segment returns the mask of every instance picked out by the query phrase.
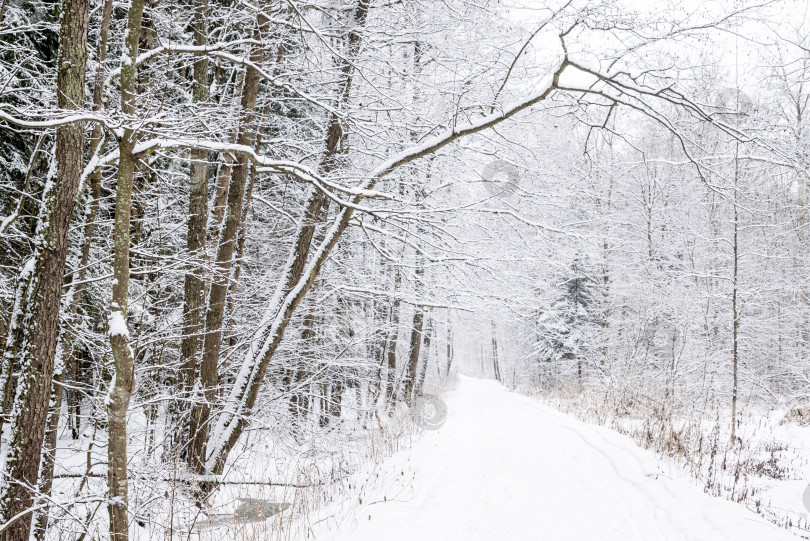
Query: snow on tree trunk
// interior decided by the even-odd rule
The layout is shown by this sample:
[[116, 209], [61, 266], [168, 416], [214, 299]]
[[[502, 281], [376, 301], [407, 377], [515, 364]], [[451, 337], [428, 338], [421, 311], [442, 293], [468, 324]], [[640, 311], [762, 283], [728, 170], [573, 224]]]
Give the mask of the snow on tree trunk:
[[[134, 357], [131, 347], [127, 322], [130, 269], [130, 229], [133, 185], [136, 163], [134, 152], [137, 133], [132, 127], [126, 126], [119, 142], [118, 172], [115, 199], [115, 214], [113, 238], [113, 289], [108, 321], [108, 330], [115, 368], [113, 379], [107, 400], [108, 424], [108, 509], [110, 524], [110, 538], [114, 541], [126, 541], [128, 537], [128, 495], [127, 414], [131, 397], [135, 390]], [[133, 0], [130, 7], [122, 57], [121, 82], [121, 111], [126, 115], [134, 115], [136, 108], [135, 102], [136, 64], [145, 0]]]
[[[34, 503], [31, 487], [37, 487], [41, 456], [49, 409], [57, 339], [62, 285], [67, 253], [68, 232], [82, 173], [82, 163], [85, 146], [84, 124], [80, 121], [57, 128], [55, 154], [57, 175], [45, 187], [35, 241], [37, 246], [32, 260], [23, 270], [20, 281], [28, 286], [20, 292], [25, 300], [16, 302], [18, 307], [26, 306], [24, 314], [15, 319], [20, 328], [11, 328], [5, 351], [17, 358], [20, 368], [11, 417], [12, 435], [2, 467], [9, 477], [0, 487], [0, 521], [17, 518], [3, 533], [4, 539], [11, 541], [28, 541], [33, 517], [28, 511]], [[63, 4], [57, 84], [57, 101], [60, 108], [69, 110], [82, 108], [84, 102], [89, 4], [88, 0], [66, 0]], [[12, 364], [8, 362], [7, 371], [3, 376], [8, 381]]]
[[[203, 355], [198, 377], [200, 397], [196, 397], [192, 408], [189, 433], [191, 439], [189, 447], [188, 463], [192, 471], [201, 474], [207, 473], [205, 458], [210, 423], [209, 418], [218, 390], [218, 364], [221, 346], [227, 295], [236, 240], [242, 222], [245, 188], [250, 166], [249, 156], [241, 152], [232, 167], [222, 233], [220, 237], [214, 274], [210, 290], [205, 323], [205, 334], [203, 344]], [[256, 116], [255, 111], [259, 88], [260, 78], [256, 69], [248, 66], [244, 79], [241, 101], [242, 117], [236, 139], [237, 144], [248, 146], [252, 144], [255, 132]], [[269, 20], [260, 12], [254, 37], [259, 42], [267, 32]], [[264, 58], [263, 47], [257, 45], [251, 49], [250, 60], [258, 66]]]
[[[208, 150], [194, 149], [191, 153], [191, 162], [189, 180], [190, 190], [188, 206], [187, 248], [190, 261], [184, 284], [184, 324], [181, 351], [183, 373], [181, 383], [178, 387], [187, 398], [194, 386], [196, 359], [199, 347], [205, 298], [204, 265], [203, 251], [206, 243], [208, 210]], [[193, 102], [202, 105], [209, 97], [208, 56], [201, 55], [196, 60], [193, 67]], [[193, 14], [193, 25], [194, 45], [203, 47], [208, 41], [208, 0], [197, 0], [194, 5]]]

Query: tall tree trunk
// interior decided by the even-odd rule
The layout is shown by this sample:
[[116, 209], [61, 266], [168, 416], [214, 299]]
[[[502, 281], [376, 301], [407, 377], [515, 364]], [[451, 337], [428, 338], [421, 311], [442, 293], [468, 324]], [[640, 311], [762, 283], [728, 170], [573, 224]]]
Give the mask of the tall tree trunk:
[[373, 414], [377, 414], [378, 410], [378, 401], [383, 388], [383, 372], [386, 365], [386, 353], [387, 337], [386, 326], [389, 322], [391, 316], [390, 311], [391, 305], [385, 300], [371, 301], [371, 315], [372, 321], [376, 327], [372, 343], [371, 354], [378, 367], [372, 373], [372, 381], [369, 382], [368, 387], [369, 393], [368, 408], [365, 417], [370, 419]]
[[343, 396], [346, 385], [342, 374], [338, 374], [333, 379], [331, 386], [331, 394], [329, 398], [329, 413], [332, 420], [337, 421], [340, 419], [342, 412], [342, 406]]
[[[4, 468], [9, 476], [0, 489], [0, 520], [5, 521], [20, 515], [2, 534], [3, 540], [28, 541], [32, 522], [31, 513], [19, 515], [32, 507], [33, 497], [30, 487], [37, 486], [40, 462], [50, 400], [61, 296], [67, 251], [67, 237], [82, 173], [85, 146], [84, 125], [78, 122], [56, 129], [56, 180], [43, 195], [42, 208], [38, 230], [39, 243], [33, 258], [33, 274], [28, 268], [22, 272], [31, 276], [24, 294], [26, 311], [18, 334], [13, 328], [9, 334], [20, 342], [5, 345], [18, 351], [20, 371], [12, 414], [12, 434]], [[57, 104], [63, 110], [81, 109], [84, 104], [89, 8], [89, 0], [65, 0], [62, 7], [57, 83]]]
[[[301, 336], [304, 346], [303, 357], [293, 380], [293, 384], [298, 384], [291, 398], [291, 404], [300, 414], [306, 401], [301, 383], [311, 377], [311, 368], [315, 355], [315, 344], [311, 343], [317, 338], [316, 326], [319, 320], [315, 312], [317, 303], [313, 302], [310, 308], [310, 312], [304, 316], [304, 328]], [[311, 205], [306, 210], [302, 229], [306, 228], [314, 234], [316, 225], [320, 218], [317, 214], [312, 216], [311, 212], [327, 214], [328, 210], [328, 200], [324, 205], [323, 196], [319, 193], [312, 193]], [[328, 160], [333, 159], [336, 152], [336, 142], [334, 148], [327, 142], [327, 150], [322, 165]], [[315, 237], [315, 244], [322, 242], [324, 236], [323, 232]], [[321, 427], [328, 423], [328, 417], [321, 417]], [[305, 262], [302, 257], [301, 265]], [[312, 239], [307, 243], [312, 244]], [[314, 291], [312, 295], [318, 295]]]
[[[245, 196], [245, 202], [242, 214], [241, 225], [239, 229], [237, 244], [237, 253], [233, 277], [228, 294], [228, 302], [227, 313], [233, 315], [236, 297], [243, 264], [244, 251], [247, 232], [247, 220], [251, 202], [256, 176], [255, 168], [251, 168], [249, 174], [249, 180], [247, 190]], [[284, 46], [283, 43], [278, 46], [274, 69], [272, 73], [275, 78], [279, 73], [279, 68], [283, 59]], [[256, 135], [254, 150], [259, 153], [262, 146], [263, 129], [258, 129]], [[268, 118], [271, 112], [271, 106], [269, 102], [265, 107], [262, 114], [262, 118]], [[235, 335], [231, 337], [230, 345], [234, 347], [236, 339]]]
[[[195, 149], [191, 153], [189, 211], [187, 238], [187, 251], [190, 260], [184, 282], [184, 327], [181, 348], [182, 384], [178, 386], [181, 392], [181, 400], [188, 400], [194, 386], [196, 362], [199, 346], [205, 300], [204, 263], [204, 250], [207, 234], [208, 192], [208, 151]], [[203, 103], [208, 99], [209, 88], [208, 73], [208, 58], [202, 54], [194, 62], [193, 102], [198, 104]], [[201, 46], [207, 45], [208, 23], [208, 0], [196, 0], [194, 5], [193, 22], [194, 45]], [[181, 405], [178, 411], [187, 411], [187, 406]]]
[[[91, 174], [89, 179], [90, 185], [90, 199], [88, 203], [89, 210], [86, 217], [79, 267], [78, 277], [73, 280], [77, 283], [72, 292], [71, 299], [71, 304], [68, 311], [70, 320], [75, 321], [78, 315], [84, 296], [85, 289], [84, 285], [90, 260], [90, 251], [95, 228], [95, 223], [100, 205], [101, 191], [101, 175], [100, 172]], [[71, 428], [73, 439], [77, 439], [79, 430], [78, 426], [80, 409], [80, 393], [76, 388], [80, 383], [80, 365], [79, 350], [75, 344], [74, 337], [64, 332], [62, 350], [66, 357], [64, 365], [64, 377], [71, 383], [70, 387], [65, 389], [68, 406], [68, 423]], [[99, 130], [97, 145], [101, 145], [101, 134]], [[95, 128], [92, 134], [96, 135]]]
[[433, 324], [432, 320], [429, 320], [426, 331], [424, 334], [424, 342], [423, 347], [424, 353], [422, 354], [423, 360], [420, 371], [418, 380], [415, 389], [415, 393], [417, 396], [422, 394], [426, 378], [427, 370], [430, 358], [430, 350], [433, 331]]
[[396, 361], [399, 330], [399, 315], [401, 303], [398, 296], [398, 292], [401, 280], [401, 273], [398, 267], [395, 271], [394, 299], [390, 310], [391, 314], [390, 329], [387, 339], [386, 348], [387, 365], [386, 402], [386, 408], [387, 412], [392, 412], [396, 396]]
[[[41, 492], [50, 498], [51, 494], [59, 422], [63, 395], [62, 383], [66, 379], [75, 387], [78, 382], [78, 355], [71, 335], [63, 329], [61, 349], [65, 357], [60, 370], [55, 372], [52, 389], [51, 408], [45, 438], [43, 453], [43, 471], [41, 475], [40, 488]], [[90, 177], [90, 196], [84, 229], [84, 236], [79, 263], [78, 276], [74, 276], [73, 280], [76, 284], [69, 295], [71, 302], [68, 310], [69, 318], [75, 320], [83, 297], [85, 281], [89, 264], [90, 250], [101, 193], [101, 171], [96, 171]], [[104, 72], [104, 63], [106, 59], [108, 35], [112, 12], [113, 0], [105, 0], [102, 15], [100, 37], [97, 52], [98, 63], [95, 75], [93, 101], [95, 110], [101, 109]], [[75, 415], [71, 424], [73, 439], [78, 439], [79, 405], [79, 393], [74, 389], [63, 389], [68, 400], [67, 411], [69, 421]], [[43, 540], [47, 531], [49, 508], [46, 501], [44, 509], [39, 512], [35, 535], [37, 540]], [[95, 124], [92, 131], [91, 139], [90, 156], [94, 155], [102, 145], [102, 129], [100, 124]]]
[[[315, 346], [316, 334], [315, 329], [317, 316], [313, 306], [304, 317], [302, 335], [302, 353], [298, 361], [298, 365], [290, 382], [291, 389], [290, 406], [290, 411], [296, 419], [300, 422], [308, 415], [310, 390], [305, 387], [305, 383], [311, 376], [310, 364], [315, 362]], [[313, 305], [317, 303], [312, 301]]]
[[732, 292], [732, 380], [731, 425], [731, 442], [735, 444], [736, 434], [738, 395], [738, 366], [739, 354], [738, 350], [739, 326], [740, 321], [738, 277], [739, 249], [738, 239], [739, 225], [738, 191], [739, 173], [739, 142], [735, 146], [733, 209], [733, 226], [732, 255], [733, 259]]
[[234, 159], [232, 153], [226, 152], [223, 156], [217, 176], [216, 191], [214, 198], [212, 216], [214, 224], [219, 225], [223, 220], [227, 203], [227, 197], [230, 184]]
[[[408, 363], [403, 385], [403, 391], [404, 399], [409, 407], [412, 405], [413, 397], [417, 375], [417, 371], [423, 337], [423, 328], [425, 312], [423, 308], [418, 305], [414, 307], [414, 312], [411, 325], [411, 332]], [[416, 262], [417, 266], [415, 282], [417, 290], [420, 289], [424, 268], [419, 263], [419, 253], [417, 253]]]
[[[325, 231], [315, 237], [316, 226], [328, 212], [329, 202], [323, 192], [314, 188], [310, 190], [303, 217], [303, 221], [298, 233], [295, 257], [292, 265], [293, 269], [292, 277], [297, 281], [308, 258], [310, 247], [323, 241]], [[350, 32], [346, 58], [342, 62], [341, 71], [344, 77], [337, 98], [337, 110], [344, 110], [350, 97], [353, 77], [353, 65], [351, 60], [357, 55], [359, 46], [359, 36], [356, 31], [365, 25], [368, 8], [366, 0], [360, 0], [354, 14], [355, 28]], [[344, 153], [343, 143], [345, 139], [342, 119], [333, 111], [328, 118], [324, 152], [321, 158], [319, 170], [324, 175], [336, 169], [340, 155]], [[311, 313], [305, 316], [305, 329], [301, 336], [303, 340], [313, 339], [316, 335], [313, 327], [316, 319]], [[293, 381], [304, 380], [308, 378], [306, 358]], [[301, 404], [300, 386], [291, 399], [291, 404]], [[321, 416], [321, 426], [328, 422], [328, 417]]]
[[318, 425], [323, 428], [329, 425], [329, 413], [330, 409], [329, 400], [330, 380], [334, 378], [333, 374], [326, 363], [321, 363], [319, 370], [321, 376], [321, 380], [318, 385], [320, 391], [319, 400]]
[[[112, 541], [126, 541], [128, 537], [127, 431], [126, 416], [135, 385], [133, 352], [130, 343], [127, 322], [128, 297], [130, 262], [130, 229], [133, 182], [137, 158], [133, 154], [137, 133], [131, 126], [125, 126], [119, 145], [119, 159], [115, 206], [113, 269], [113, 289], [109, 317], [109, 334], [115, 369], [112, 385], [107, 402], [108, 421], [108, 511], [110, 522], [110, 537]], [[123, 62], [120, 77], [122, 114], [132, 117], [135, 113], [136, 60], [141, 29], [145, 0], [132, 0], [129, 12], [125, 43], [125, 54], [129, 61]]]
[[[224, 227], [220, 237], [215, 270], [211, 286], [206, 316], [203, 349], [203, 357], [198, 377], [201, 397], [197, 398], [191, 411], [190, 428], [190, 442], [188, 463], [192, 471], [201, 474], [207, 473], [205, 462], [211, 408], [217, 394], [218, 380], [218, 365], [227, 295], [236, 239], [242, 221], [245, 187], [250, 165], [249, 156], [240, 154], [232, 168]], [[247, 67], [242, 91], [241, 106], [243, 117], [236, 139], [237, 144], [248, 146], [252, 145], [255, 131], [256, 117], [255, 111], [260, 79], [259, 74], [253, 67]], [[269, 19], [260, 11], [255, 36], [258, 42], [267, 32]], [[258, 45], [251, 50], [250, 59], [253, 64], [261, 66], [264, 56], [263, 46]]]
[[[72, 301], [70, 312], [72, 316], [76, 315], [83, 299], [85, 288], [84, 284], [89, 266], [92, 239], [95, 229], [95, 221], [100, 205], [102, 176], [100, 169], [96, 169], [89, 177], [90, 193], [89, 212], [85, 223], [83, 243], [81, 253], [78, 282], [73, 292]], [[97, 65], [94, 78], [93, 101], [94, 112], [103, 109], [103, 96], [105, 73], [105, 66], [108, 50], [109, 29], [111, 25], [113, 0], [105, 0], [102, 16], [99, 41], [97, 49]], [[77, 349], [71, 344], [63, 349], [68, 356], [65, 364], [67, 372], [67, 376], [74, 385], [78, 383], [79, 371], [79, 361]], [[75, 389], [66, 389], [69, 414], [73, 414], [73, 438], [78, 439], [78, 422], [80, 393]], [[93, 126], [91, 138], [91, 156], [100, 150], [104, 143], [103, 132], [100, 123]]]
[[499, 363], [497, 341], [496, 326], [494, 320], [491, 322], [492, 342], [492, 353], [493, 369], [495, 377], [497, 381], [502, 382], [502, 381]]
[[452, 364], [454, 351], [453, 344], [453, 336], [452, 331], [451, 320], [448, 312], [447, 325], [447, 335], [446, 354], [447, 360], [445, 376], [449, 376]]
[[416, 372], [420, 355], [422, 340], [422, 336], [424, 317], [424, 311], [418, 307], [415, 307], [415, 311], [412, 322], [411, 331], [408, 365], [404, 381], [403, 391], [404, 399], [409, 406], [412, 404], [415, 386]]

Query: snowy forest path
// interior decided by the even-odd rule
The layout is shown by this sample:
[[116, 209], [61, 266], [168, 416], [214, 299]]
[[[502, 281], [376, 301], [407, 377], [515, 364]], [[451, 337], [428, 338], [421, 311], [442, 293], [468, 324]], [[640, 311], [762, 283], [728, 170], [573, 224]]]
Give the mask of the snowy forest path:
[[629, 438], [601, 427], [585, 424], [517, 393], [511, 393], [495, 382], [461, 377], [457, 386], [445, 396], [449, 418], [441, 429], [426, 433], [406, 454], [416, 473], [410, 496], [362, 505], [356, 516], [358, 522], [317, 538], [355, 541], [376, 540], [527, 540], [532, 539], [626, 541], [634, 540], [769, 541], [796, 539], [793, 535], [772, 525], [743, 506], [706, 495], [692, 482], [660, 476], [655, 455], [636, 446]]

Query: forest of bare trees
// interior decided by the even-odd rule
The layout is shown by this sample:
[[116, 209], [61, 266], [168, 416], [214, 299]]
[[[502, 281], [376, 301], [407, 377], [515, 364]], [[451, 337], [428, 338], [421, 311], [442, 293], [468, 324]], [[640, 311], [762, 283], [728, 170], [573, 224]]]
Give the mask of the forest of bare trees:
[[[810, 26], [802, 2], [715, 2], [696, 10], [684, 5], [651, 11], [619, 1], [511, 2], [496, 0], [0, 0], [0, 451], [0, 537], [5, 540], [171, 538], [174, 492], [199, 516], [250, 449], [252, 434], [269, 432], [292, 448], [317, 453], [387, 427], [420, 396], [459, 370], [497, 379], [510, 388], [601, 392], [620, 408], [642, 400], [725, 413], [733, 442], [740, 410], [755, 405], [791, 407], [810, 397], [810, 269], [806, 208], [810, 161]], [[164, 527], [142, 534], [146, 517]]]

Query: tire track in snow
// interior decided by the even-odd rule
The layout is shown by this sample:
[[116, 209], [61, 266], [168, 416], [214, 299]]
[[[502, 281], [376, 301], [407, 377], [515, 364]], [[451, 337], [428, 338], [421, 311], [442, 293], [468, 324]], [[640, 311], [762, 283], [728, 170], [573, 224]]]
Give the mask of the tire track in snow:
[[763, 521], [743, 506], [708, 496], [690, 481], [664, 478], [653, 480], [647, 474], [656, 471], [654, 454], [636, 447], [629, 438], [604, 428], [583, 423], [523, 396], [511, 393], [495, 382], [461, 378], [457, 387], [447, 395], [448, 417], [442, 429], [426, 432], [413, 448], [389, 458], [393, 477], [407, 461], [417, 469], [410, 500], [360, 506], [355, 524], [342, 524], [340, 533], [323, 529], [315, 531], [316, 538], [346, 541], [514, 540], [685, 541], [784, 541], [798, 539], [787, 532]]

